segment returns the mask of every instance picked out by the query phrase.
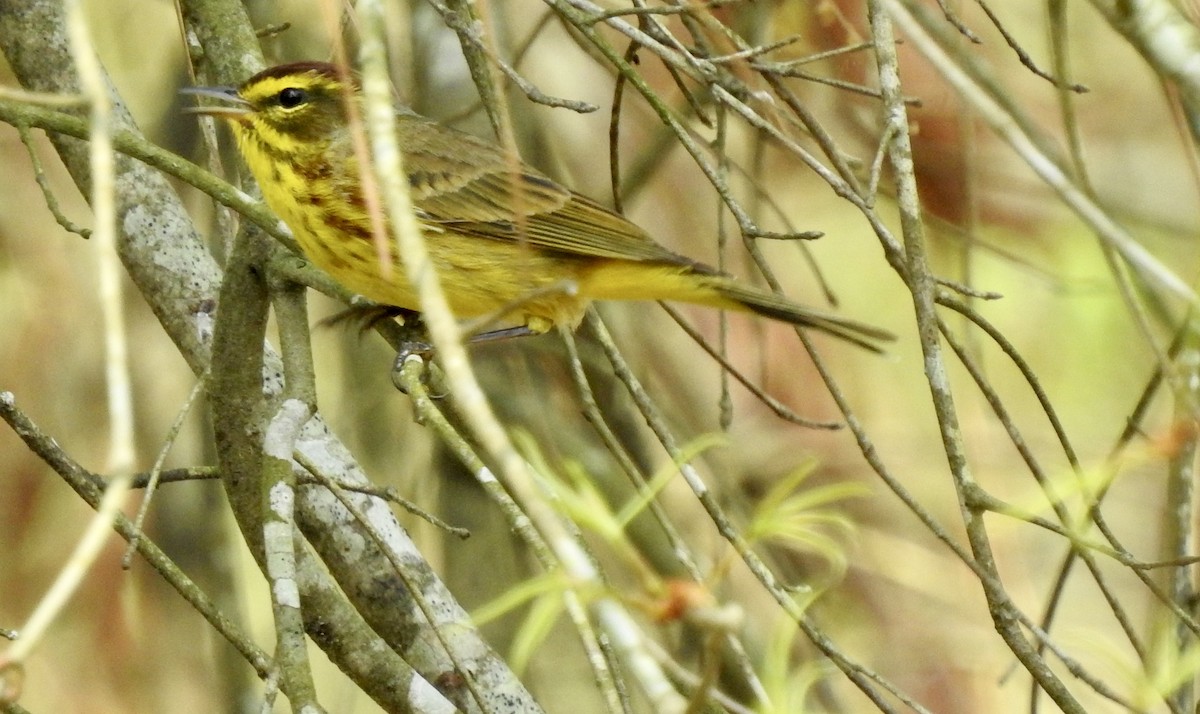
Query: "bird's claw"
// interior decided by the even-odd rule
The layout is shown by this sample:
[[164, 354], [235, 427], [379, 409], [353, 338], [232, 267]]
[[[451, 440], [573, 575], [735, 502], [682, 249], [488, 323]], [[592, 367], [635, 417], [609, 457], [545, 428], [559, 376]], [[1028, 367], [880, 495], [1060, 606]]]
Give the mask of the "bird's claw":
[[[432, 399], [441, 399], [449, 393], [445, 388], [441, 371], [432, 360], [435, 350], [431, 344], [421, 341], [410, 341], [402, 344], [396, 355], [391, 373], [392, 384], [402, 393], [411, 395], [409, 386], [414, 379], [419, 381]], [[434, 389], [429, 389], [429, 385], [434, 385]]]

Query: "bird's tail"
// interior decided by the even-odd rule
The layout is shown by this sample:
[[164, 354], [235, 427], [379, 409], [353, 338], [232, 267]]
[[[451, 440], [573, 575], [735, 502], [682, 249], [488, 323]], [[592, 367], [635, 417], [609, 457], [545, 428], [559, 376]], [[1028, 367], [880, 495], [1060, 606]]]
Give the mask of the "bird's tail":
[[608, 300], [656, 300], [679, 301], [753, 313], [773, 319], [824, 332], [874, 352], [883, 352], [879, 344], [895, 338], [887, 331], [833, 314], [804, 307], [773, 293], [748, 285], [705, 266], [682, 259], [677, 263], [646, 263], [630, 261], [609, 261], [581, 276], [580, 293], [589, 299]]
[[747, 311], [773, 319], [824, 332], [874, 352], [883, 352], [879, 343], [894, 340], [894, 335], [877, 327], [822, 311], [802, 306], [773, 293], [758, 289], [722, 275], [703, 276], [703, 282], [710, 287], [720, 299], [714, 302], [717, 306]]

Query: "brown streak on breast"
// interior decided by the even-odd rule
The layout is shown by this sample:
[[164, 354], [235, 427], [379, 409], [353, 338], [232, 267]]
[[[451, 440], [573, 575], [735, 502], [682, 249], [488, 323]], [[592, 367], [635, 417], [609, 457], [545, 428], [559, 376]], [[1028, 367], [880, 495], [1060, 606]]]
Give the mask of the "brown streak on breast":
[[352, 240], [370, 241], [372, 237], [371, 232], [365, 222], [358, 221], [348, 217], [331, 212], [326, 212], [321, 216], [326, 225], [340, 235]]

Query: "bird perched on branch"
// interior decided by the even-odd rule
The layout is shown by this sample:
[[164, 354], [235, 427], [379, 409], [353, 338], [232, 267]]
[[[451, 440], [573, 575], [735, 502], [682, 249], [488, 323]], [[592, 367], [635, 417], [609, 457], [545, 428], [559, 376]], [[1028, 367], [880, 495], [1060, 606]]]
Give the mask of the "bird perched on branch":
[[[892, 336], [881, 329], [794, 303], [665, 249], [634, 223], [524, 165], [513, 166], [501, 147], [407, 112], [398, 112], [396, 132], [413, 205], [450, 308], [460, 318], [487, 316], [508, 310], [532, 333], [562, 325], [575, 328], [592, 300], [668, 300], [748, 312], [827, 333], [872, 350]], [[395, 255], [388, 271], [377, 258], [345, 101], [362, 101], [357, 86], [348, 86], [335, 65], [318, 62], [298, 62], [269, 68], [234, 88], [192, 88], [187, 92], [220, 100], [220, 105], [198, 107], [192, 111], [228, 120], [242, 154], [269, 205], [291, 229], [306, 256], [345, 287], [380, 304], [419, 311], [419, 299], [403, 268], [404, 255]]]

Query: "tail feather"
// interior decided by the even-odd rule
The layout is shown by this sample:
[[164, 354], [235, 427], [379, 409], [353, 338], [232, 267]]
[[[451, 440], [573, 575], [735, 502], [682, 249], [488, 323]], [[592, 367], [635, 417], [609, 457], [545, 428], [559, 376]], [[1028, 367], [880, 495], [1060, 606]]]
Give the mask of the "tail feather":
[[649, 263], [613, 260], [594, 264], [590, 270], [579, 275], [579, 293], [587, 299], [604, 300], [658, 300], [679, 301], [758, 314], [769, 318], [821, 331], [874, 352], [883, 352], [879, 344], [894, 339], [893, 335], [884, 330], [830, 313], [804, 307], [781, 296], [747, 285], [707, 267], [681, 258], [678, 263]]
[[760, 290], [723, 276], [714, 276], [706, 281], [719, 296], [730, 302], [724, 306], [747, 311], [777, 320], [821, 331], [874, 352], [883, 352], [879, 343], [894, 340], [894, 335], [880, 328], [830, 313], [802, 306], [773, 293]]

